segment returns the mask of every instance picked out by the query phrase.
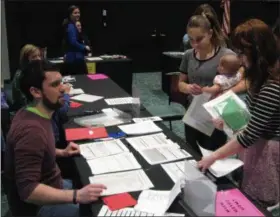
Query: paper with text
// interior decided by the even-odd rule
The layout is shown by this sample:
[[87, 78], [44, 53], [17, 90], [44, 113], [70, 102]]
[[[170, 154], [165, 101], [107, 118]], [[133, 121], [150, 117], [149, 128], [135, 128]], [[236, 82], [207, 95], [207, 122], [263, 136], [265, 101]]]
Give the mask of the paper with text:
[[81, 144], [79, 147], [80, 147], [81, 155], [83, 155], [88, 160], [97, 158], [104, 157], [117, 154], [124, 152], [129, 152], [128, 148], [123, 144], [121, 140], [117, 139], [116, 140], [112, 140], [99, 142], [94, 142]]
[[79, 95], [78, 95], [70, 98], [73, 100], [81, 101], [86, 102], [92, 102], [105, 98], [101, 96], [92, 95], [88, 94], [81, 94]]
[[[210, 166], [209, 170], [214, 176], [218, 178], [229, 174], [235, 170], [240, 167], [244, 164], [241, 160], [237, 159], [229, 158], [225, 158], [227, 159], [223, 159], [215, 161], [215, 163]], [[200, 146], [199, 146], [203, 156], [208, 156], [212, 154], [214, 152], [205, 149]]]
[[152, 165], [164, 163], [173, 161], [180, 160], [190, 157], [192, 156], [184, 150], [183, 149], [179, 149], [167, 147], [162, 147], [160, 148], [155, 148], [147, 149], [139, 151], [139, 152], [144, 159], [150, 164]]
[[107, 189], [103, 191], [102, 196], [110, 195], [128, 192], [133, 192], [140, 191], [152, 188], [154, 187], [153, 183], [150, 180], [146, 174], [143, 170], [135, 170], [133, 171], [123, 172], [107, 174], [94, 176], [93, 177], [89, 177], [90, 183], [103, 184], [107, 187]]
[[124, 152], [124, 153], [119, 154], [106, 157], [98, 158], [86, 161], [90, 167], [93, 174], [96, 175], [101, 174], [114, 172], [132, 170], [139, 169], [142, 167], [141, 166], [136, 159], [132, 153], [128, 152]]
[[123, 97], [119, 98], [109, 98], [105, 99], [105, 102], [109, 105], [114, 105], [129, 104], [133, 104], [134, 102], [133, 97]]
[[131, 124], [118, 126], [123, 132], [129, 135], [137, 135], [153, 133], [157, 133], [162, 131], [162, 129], [157, 126], [154, 122], [150, 121], [147, 121], [138, 123]]
[[[126, 208], [115, 211], [111, 211], [107, 206], [103, 205], [98, 215], [98, 217], [102, 217], [121, 216], [140, 217], [138, 216], [144, 217], [155, 216], [157, 215], [145, 212], [141, 212], [134, 210], [136, 209], [130, 208]], [[183, 217], [185, 216], [184, 214], [170, 213], [165, 213], [165, 214], [161, 216], [165, 216], [163, 217], [168, 216]]]
[[177, 144], [168, 139], [167, 138], [163, 133], [159, 133], [157, 134], [156, 134], [141, 136], [129, 138], [126, 139], [129, 144], [137, 151], [140, 151], [146, 149], [161, 147], [165, 147], [166, 146], [175, 148], [179, 148], [181, 147]]
[[138, 118], [133, 118], [133, 121], [136, 123], [147, 121], [162, 121], [162, 119], [161, 118], [157, 116], [152, 116], [154, 117], [150, 117]]
[[192, 102], [183, 118], [183, 122], [188, 125], [198, 130], [206, 135], [211, 136], [215, 128], [212, 122], [212, 118], [203, 106], [204, 103], [208, 102], [211, 96], [212, 95], [204, 93], [202, 94], [194, 97], [192, 101]]
[[178, 162], [163, 164], [161, 164], [161, 166], [169, 176], [172, 180], [175, 183], [180, 180], [185, 176], [184, 172], [184, 168], [185, 166], [184, 161], [180, 161]]
[[138, 199], [137, 205], [135, 206], [135, 210], [144, 212], [153, 213], [159, 215], [159, 216], [164, 214], [169, 208], [172, 204], [173, 202], [181, 191], [181, 181], [179, 180], [173, 187], [170, 191], [169, 191], [147, 190], [143, 191], [140, 195]]

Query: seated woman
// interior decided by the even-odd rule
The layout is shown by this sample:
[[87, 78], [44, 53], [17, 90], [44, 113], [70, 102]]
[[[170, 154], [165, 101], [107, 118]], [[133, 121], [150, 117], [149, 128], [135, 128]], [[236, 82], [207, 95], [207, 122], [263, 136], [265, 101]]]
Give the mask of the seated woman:
[[[21, 77], [22, 69], [31, 61], [36, 60], [40, 60], [41, 56], [40, 49], [34, 45], [30, 44], [27, 44], [21, 49], [20, 54], [20, 64], [19, 62], [20, 67], [14, 76], [12, 83], [12, 90], [13, 100], [12, 111], [16, 111], [27, 105], [27, 101], [26, 98], [20, 89], [19, 83]], [[54, 134], [57, 145], [63, 145], [60, 143], [65, 143], [63, 142], [62, 142], [60, 136], [59, 129], [62, 124], [60, 121], [62, 118], [67, 112], [69, 108], [70, 102], [70, 95], [69, 97], [70, 86], [67, 85], [66, 91], [64, 95], [64, 98], [65, 102], [63, 107], [55, 112], [52, 119], [53, 127]]]

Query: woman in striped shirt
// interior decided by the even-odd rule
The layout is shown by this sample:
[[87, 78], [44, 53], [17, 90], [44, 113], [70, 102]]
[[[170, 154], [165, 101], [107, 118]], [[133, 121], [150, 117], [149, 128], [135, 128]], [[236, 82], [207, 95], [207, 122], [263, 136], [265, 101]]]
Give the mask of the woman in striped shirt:
[[233, 46], [237, 49], [241, 59], [246, 67], [245, 77], [248, 85], [247, 105], [251, 114], [251, 118], [246, 128], [233, 139], [217, 150], [210, 156], [204, 157], [198, 162], [198, 166], [204, 171], [212, 165], [217, 160], [239, 153], [244, 163], [243, 172], [243, 177], [241, 187], [243, 191], [266, 207], [274, 205], [279, 202], [279, 180], [280, 174], [279, 174], [280, 124], [280, 73], [279, 52], [276, 45], [276, 41], [270, 28], [263, 22], [257, 19], [252, 19], [236, 27], [233, 37]]

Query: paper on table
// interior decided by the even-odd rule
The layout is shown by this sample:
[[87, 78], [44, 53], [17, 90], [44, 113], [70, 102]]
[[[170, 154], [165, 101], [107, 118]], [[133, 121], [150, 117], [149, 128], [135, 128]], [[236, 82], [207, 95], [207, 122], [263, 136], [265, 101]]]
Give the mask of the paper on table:
[[237, 189], [232, 189], [230, 190], [217, 192], [216, 199], [216, 216], [264, 216], [264, 214], [259, 211], [241, 192]]
[[94, 177], [89, 177], [90, 183], [103, 184], [107, 187], [107, 189], [103, 191], [102, 195], [104, 196], [128, 192], [132, 192], [145, 190], [154, 187], [153, 183], [150, 180], [146, 174], [143, 170], [137, 170], [133, 171], [123, 172], [92, 176]]
[[59, 59], [54, 59], [56, 60], [52, 60], [48, 61], [54, 64], [64, 63], [63, 62], [65, 61], [62, 59], [63, 60]]
[[224, 125], [224, 130], [227, 135], [231, 138], [234, 134], [235, 132], [244, 128], [250, 117], [250, 114], [245, 103], [232, 91], [231, 90], [227, 92], [212, 100], [208, 102], [203, 105], [208, 113], [215, 119], [224, 119], [225, 124]]
[[71, 87], [69, 94], [70, 95], [74, 95], [83, 94], [84, 92], [81, 88], [75, 89]]
[[86, 76], [92, 80], [99, 80], [108, 79], [108, 77], [106, 75], [102, 74], [91, 74], [93, 75], [88, 75]]
[[[157, 215], [145, 212], [141, 212], [137, 211], [133, 208], [127, 208], [121, 209], [117, 211], [110, 211], [108, 207], [104, 205], [103, 205], [98, 215], [98, 217], [102, 217], [121, 216], [140, 217], [139, 216], [147, 217], [145, 216], [155, 216]], [[169, 213], [165, 213], [165, 214], [161, 216], [176, 216], [181, 217], [185, 216], [185, 214]]]
[[82, 155], [88, 160], [97, 158], [104, 157], [117, 154], [124, 152], [129, 152], [128, 148], [123, 144], [121, 140], [117, 139], [118, 140], [112, 140], [100, 142], [87, 143], [83, 144], [80, 145], [81, 155]]
[[154, 117], [150, 117], [138, 118], [133, 118], [133, 120], [136, 124], [137, 123], [145, 121], [162, 121], [162, 119], [161, 118], [157, 116], [152, 116]]
[[185, 176], [184, 169], [185, 165], [184, 161], [180, 161], [178, 162], [163, 164], [161, 164], [161, 166], [169, 176], [172, 180], [175, 183], [180, 180]]
[[87, 139], [93, 139], [104, 138], [108, 137], [108, 135], [106, 129], [103, 127], [99, 127], [95, 128], [90, 128], [92, 129], [86, 128], [71, 128], [65, 129], [66, 139], [68, 141], [73, 141]]
[[183, 118], [183, 122], [188, 125], [192, 127], [209, 136], [211, 136], [215, 128], [212, 122], [212, 118], [211, 117], [208, 113], [203, 106], [203, 104], [207, 102], [210, 99], [211, 95], [209, 94], [204, 93], [202, 94], [194, 97], [192, 101], [192, 102]]
[[86, 102], [93, 102], [101, 99], [105, 97], [93, 95], [87, 94], [81, 94], [73, 97], [70, 98], [73, 100], [81, 101]]
[[185, 159], [186, 158], [192, 156], [184, 150], [183, 149], [179, 149], [167, 147], [163, 147], [161, 148], [157, 148], [147, 149], [139, 151], [139, 152], [144, 159], [150, 164], [153, 165], [168, 162]]
[[[244, 164], [241, 160], [237, 159], [229, 158], [225, 158], [227, 159], [217, 160], [209, 169], [209, 170], [215, 177], [219, 178], [223, 176], [227, 175], [243, 165]], [[208, 156], [212, 154], [214, 152], [205, 149], [199, 146], [203, 156]]]
[[128, 152], [124, 152], [119, 154], [95, 159], [89, 160], [87, 162], [90, 167], [92, 172], [94, 175], [107, 173], [131, 170], [140, 169], [141, 165], [138, 163], [133, 154]]
[[134, 208], [135, 210], [145, 212], [152, 213], [156, 214], [160, 216], [164, 214], [169, 208], [172, 204], [175, 199], [181, 191], [181, 182], [179, 179], [170, 191], [166, 191], [148, 190], [142, 191], [138, 199], [137, 205]]
[[180, 148], [180, 146], [170, 140], [169, 141], [163, 133], [157, 133], [159, 134], [155, 134], [143, 136], [128, 138], [126, 139], [135, 150], [138, 151], [151, 148], [163, 147], [167, 146], [175, 148]]
[[105, 99], [105, 102], [109, 105], [113, 105], [128, 104], [133, 104], [135, 101], [134, 102], [133, 97], [122, 97], [120, 98], [111, 98]]
[[126, 125], [118, 126], [123, 132], [129, 135], [139, 135], [143, 134], [154, 133], [160, 132], [163, 130], [160, 128], [151, 121], [146, 121], [144, 122], [143, 122], [131, 124]]
[[102, 58], [98, 57], [87, 57], [85, 58], [89, 61], [99, 61], [104, 60]]

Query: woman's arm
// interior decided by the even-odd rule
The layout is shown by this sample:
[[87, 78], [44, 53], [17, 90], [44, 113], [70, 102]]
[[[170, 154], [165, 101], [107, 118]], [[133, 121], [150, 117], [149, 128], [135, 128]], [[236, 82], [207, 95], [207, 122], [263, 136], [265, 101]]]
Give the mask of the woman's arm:
[[179, 77], [178, 86], [179, 91], [186, 94], [190, 93], [188, 91], [188, 84], [186, 83], [188, 78], [187, 75], [188, 74], [180, 73]]
[[231, 89], [233, 92], [238, 94], [239, 93], [243, 93], [247, 91], [246, 82], [244, 74], [245, 73], [245, 69], [242, 65], [238, 71], [241, 75], [241, 79], [239, 83], [238, 83], [233, 87]]

